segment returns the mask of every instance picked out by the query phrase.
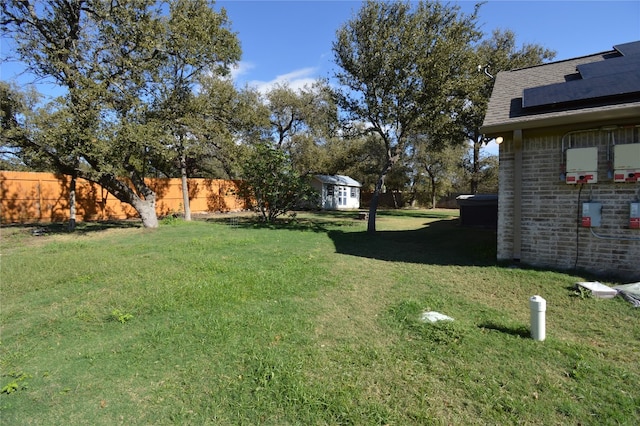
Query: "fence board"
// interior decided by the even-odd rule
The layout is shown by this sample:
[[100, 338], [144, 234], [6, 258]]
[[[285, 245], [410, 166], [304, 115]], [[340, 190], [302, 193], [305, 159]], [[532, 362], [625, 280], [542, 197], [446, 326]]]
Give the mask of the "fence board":
[[[2, 223], [62, 222], [69, 219], [69, 176], [49, 173], [0, 171], [0, 215]], [[76, 184], [77, 221], [88, 221], [136, 218], [139, 214], [129, 205], [121, 202], [99, 185], [79, 178]], [[188, 180], [191, 213], [238, 211], [246, 208], [246, 203], [236, 195], [238, 182], [231, 180], [194, 178]], [[182, 185], [180, 179], [148, 179], [147, 183], [156, 193], [156, 210], [159, 217], [183, 211]]]

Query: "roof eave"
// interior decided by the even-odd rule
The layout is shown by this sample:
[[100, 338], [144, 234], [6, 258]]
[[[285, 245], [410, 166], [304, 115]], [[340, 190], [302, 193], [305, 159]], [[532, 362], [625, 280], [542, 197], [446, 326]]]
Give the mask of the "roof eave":
[[485, 125], [480, 128], [481, 132], [489, 137], [497, 136], [504, 133], [516, 130], [522, 130], [573, 125], [577, 125], [585, 123], [589, 123], [593, 124], [594, 121], [600, 121], [636, 119], [640, 118], [640, 104], [628, 107], [600, 110], [588, 112], [582, 111], [576, 114], [572, 114], [557, 116], [514, 121]]

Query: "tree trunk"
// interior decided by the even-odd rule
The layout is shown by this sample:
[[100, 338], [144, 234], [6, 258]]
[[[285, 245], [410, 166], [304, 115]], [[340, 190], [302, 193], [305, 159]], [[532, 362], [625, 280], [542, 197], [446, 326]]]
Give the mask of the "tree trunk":
[[411, 184], [411, 186], [409, 195], [409, 199], [407, 202], [410, 207], [415, 207], [416, 203], [417, 191], [417, 186], [415, 178]]
[[74, 173], [71, 177], [70, 183], [69, 194], [69, 207], [70, 205], [69, 217], [68, 230], [71, 232], [75, 231], [76, 225], [76, 190], [77, 174]]
[[182, 191], [183, 198], [184, 220], [186, 221], [191, 221], [191, 216], [189, 196], [189, 192], [187, 174], [186, 160], [186, 156], [183, 151], [180, 156], [180, 167], [181, 171]]
[[481, 143], [474, 139], [473, 150], [473, 155], [472, 174], [471, 179], [470, 190], [471, 194], [476, 194], [478, 190], [480, 173], [480, 153]]
[[120, 201], [131, 205], [138, 213], [145, 228], [158, 228], [158, 222], [156, 208], [156, 193], [149, 187], [148, 187], [142, 178], [134, 173], [130, 174], [131, 182], [135, 188], [136, 192], [126, 183], [120, 180], [114, 174], [102, 174], [96, 181], [95, 177], [88, 174], [78, 176], [99, 184]]
[[431, 208], [434, 209], [436, 208], [437, 204], [435, 185], [433, 185], [432, 193]]
[[368, 233], [373, 234], [376, 232], [376, 217], [377, 209], [379, 202], [380, 195], [386, 174], [387, 173], [383, 173], [379, 178], [376, 184], [370, 203], [367, 230]]
[[155, 192], [153, 196], [143, 199], [136, 197], [136, 199], [132, 200], [131, 204], [139, 214], [142, 220], [144, 228], [158, 228], [158, 220], [156, 211]]
[[367, 230], [368, 233], [373, 234], [376, 232], [376, 213], [379, 201], [380, 192], [377, 188], [373, 194], [370, 202], [368, 219]]
[[436, 183], [435, 176], [430, 175], [431, 197], [431, 204], [432, 204], [431, 208], [434, 209], [436, 208], [437, 200], [436, 201], [437, 195], [437, 188]]
[[112, 175], [111, 175], [115, 181], [114, 183], [120, 184], [129, 196], [130, 203], [136, 210], [139, 214], [145, 228], [158, 228], [158, 221], [156, 209], [156, 194], [146, 183], [143, 177], [132, 169], [129, 176], [133, 185], [137, 192], [135, 192], [127, 185], [123, 185], [123, 183]]

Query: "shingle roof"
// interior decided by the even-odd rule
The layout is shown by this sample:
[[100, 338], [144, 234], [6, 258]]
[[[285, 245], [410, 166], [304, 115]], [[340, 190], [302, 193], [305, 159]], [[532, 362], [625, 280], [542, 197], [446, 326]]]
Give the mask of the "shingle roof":
[[323, 183], [326, 183], [335, 185], [352, 186], [359, 187], [363, 186], [359, 182], [347, 176], [341, 175], [315, 175], [315, 177]]
[[[486, 134], [491, 134], [518, 129], [544, 127], [572, 122], [587, 122], [594, 119], [611, 119], [623, 117], [640, 117], [640, 41], [616, 46], [612, 51], [510, 71], [502, 71], [497, 74], [492, 95], [490, 99], [482, 130]], [[528, 96], [528, 107], [523, 107], [523, 96]]]

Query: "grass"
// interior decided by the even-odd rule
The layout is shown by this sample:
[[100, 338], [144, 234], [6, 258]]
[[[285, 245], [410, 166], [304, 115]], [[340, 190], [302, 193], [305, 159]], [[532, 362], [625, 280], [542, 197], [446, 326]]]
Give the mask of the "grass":
[[[578, 274], [515, 268], [495, 264], [495, 233], [488, 231], [462, 229], [449, 211], [379, 212], [377, 235], [367, 235], [365, 222], [353, 220], [353, 213], [301, 214], [287, 223], [264, 227], [242, 217], [231, 223], [227, 217], [192, 222], [172, 221], [151, 232], [132, 224], [81, 224], [78, 232], [69, 236], [62, 226], [49, 226], [44, 236], [33, 236], [29, 227], [4, 227], [0, 244], [1, 266], [0, 416], [3, 424], [120, 424], [396, 424], [640, 424], [640, 373], [636, 364], [640, 346], [639, 311], [621, 299], [602, 300], [574, 291], [573, 283], [590, 279]], [[547, 341], [530, 340], [528, 298], [536, 293], [547, 299]], [[418, 319], [428, 309], [454, 317], [455, 321], [427, 324]]]

